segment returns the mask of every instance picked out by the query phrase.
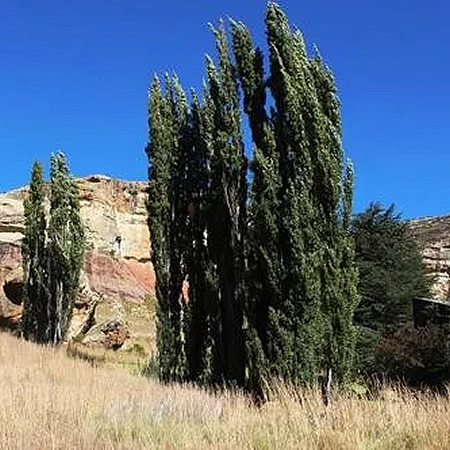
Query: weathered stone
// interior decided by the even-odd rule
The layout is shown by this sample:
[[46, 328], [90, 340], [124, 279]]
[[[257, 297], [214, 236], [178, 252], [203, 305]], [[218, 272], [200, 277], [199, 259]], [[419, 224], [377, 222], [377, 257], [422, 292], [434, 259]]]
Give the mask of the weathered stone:
[[[102, 345], [118, 348], [128, 339], [131, 346], [135, 340], [148, 349], [154, 346], [152, 312], [148, 309], [149, 299], [154, 293], [155, 278], [150, 259], [150, 238], [147, 224], [146, 201], [146, 183], [122, 181], [98, 175], [77, 179], [80, 196], [81, 213], [87, 232], [87, 250], [71, 328], [70, 335], [78, 334], [78, 339], [92, 342], [91, 330], [85, 328], [88, 320], [92, 322], [93, 305], [98, 303], [95, 313], [94, 321], [101, 326], [108, 323], [127, 323], [126, 334], [124, 326], [115, 328], [104, 335], [111, 336]], [[0, 325], [14, 330], [21, 315], [20, 283], [23, 277], [21, 250], [21, 243], [24, 228], [23, 201], [27, 193], [27, 188], [22, 188], [0, 195]]]
[[102, 326], [101, 331], [105, 336], [103, 343], [106, 349], [111, 349], [116, 350], [122, 347], [125, 342], [129, 336], [129, 332], [127, 327], [125, 323], [118, 320], [113, 320], [106, 323]]
[[450, 215], [444, 216], [418, 219], [411, 221], [411, 225], [413, 233], [422, 249], [424, 261], [427, 271], [433, 282], [433, 294], [435, 298], [444, 301], [450, 301]]

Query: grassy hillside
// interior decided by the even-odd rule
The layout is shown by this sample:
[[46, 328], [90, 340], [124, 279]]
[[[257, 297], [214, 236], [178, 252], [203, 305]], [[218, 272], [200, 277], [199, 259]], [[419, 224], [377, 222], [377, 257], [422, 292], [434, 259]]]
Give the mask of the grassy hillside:
[[313, 391], [291, 392], [281, 389], [276, 399], [259, 408], [253, 407], [241, 396], [231, 394], [214, 396], [190, 387], [169, 386], [131, 374], [120, 368], [94, 367], [85, 361], [68, 357], [64, 348], [59, 349], [43, 348], [17, 340], [8, 334], [0, 334], [0, 449], [42, 449], [181, 448], [190, 449], [213, 448], [268, 448], [375, 449], [435, 449], [450, 448], [450, 403], [448, 399], [424, 395], [419, 398], [401, 389], [385, 389], [380, 399], [375, 401], [339, 398], [327, 409], [322, 405], [319, 394]]

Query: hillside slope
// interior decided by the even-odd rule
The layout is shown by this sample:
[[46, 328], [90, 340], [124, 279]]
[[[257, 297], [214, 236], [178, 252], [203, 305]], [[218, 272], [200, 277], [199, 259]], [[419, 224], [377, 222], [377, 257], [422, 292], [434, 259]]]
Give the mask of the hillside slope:
[[335, 393], [332, 407], [325, 407], [318, 389], [300, 390], [282, 387], [272, 393], [270, 401], [259, 407], [253, 406], [250, 401], [241, 395], [228, 392], [215, 395], [187, 386], [161, 384], [156, 381], [127, 373], [119, 368], [92, 367], [86, 362], [66, 356], [64, 347], [52, 348], [21, 341], [8, 334], [0, 333], [0, 422], [0, 448], [5, 450], [56, 449], [204, 449], [356, 449], [408, 449], [413, 450], [449, 448], [450, 406], [447, 398], [407, 391], [399, 387], [382, 389], [377, 400]]

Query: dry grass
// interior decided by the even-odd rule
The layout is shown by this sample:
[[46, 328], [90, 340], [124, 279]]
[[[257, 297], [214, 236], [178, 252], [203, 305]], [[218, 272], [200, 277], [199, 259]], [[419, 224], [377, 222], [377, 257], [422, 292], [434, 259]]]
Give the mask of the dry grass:
[[417, 398], [404, 389], [385, 388], [380, 399], [375, 401], [353, 398], [340, 398], [330, 407], [325, 409], [316, 391], [289, 392], [285, 387], [278, 392], [277, 398], [258, 409], [252, 406], [244, 397], [233, 394], [213, 396], [192, 387], [164, 386], [154, 381], [132, 375], [119, 368], [95, 367], [84, 361], [68, 357], [63, 349], [40, 348], [0, 333], [0, 449], [54, 449], [171, 448], [194, 449], [210, 448], [301, 449], [450, 449], [450, 403], [448, 398], [427, 395]]
[[121, 368], [134, 375], [139, 375], [146, 369], [150, 356], [145, 354], [139, 347], [137, 351], [133, 348], [126, 350], [117, 351], [100, 347], [92, 347], [72, 341], [66, 346], [66, 355], [83, 360], [95, 367], [114, 368]]

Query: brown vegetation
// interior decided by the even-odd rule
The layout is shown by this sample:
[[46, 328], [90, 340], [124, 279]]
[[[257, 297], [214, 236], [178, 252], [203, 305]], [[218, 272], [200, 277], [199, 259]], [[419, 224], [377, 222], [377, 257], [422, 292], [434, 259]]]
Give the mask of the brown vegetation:
[[319, 392], [314, 390], [295, 391], [284, 388], [279, 390], [273, 399], [260, 408], [254, 407], [245, 397], [235, 394], [212, 395], [191, 387], [165, 386], [155, 381], [131, 374], [119, 368], [95, 367], [85, 361], [68, 357], [64, 348], [47, 348], [20, 341], [7, 334], [0, 334], [0, 378], [2, 382], [0, 390], [0, 449], [50, 448], [54, 449], [169, 448], [197, 449], [206, 448], [227, 448], [384, 449], [441, 449], [450, 447], [450, 403], [448, 398], [424, 394], [418, 396], [402, 388], [385, 388], [378, 399], [370, 401], [364, 398], [337, 398], [330, 408], [323, 407]]

